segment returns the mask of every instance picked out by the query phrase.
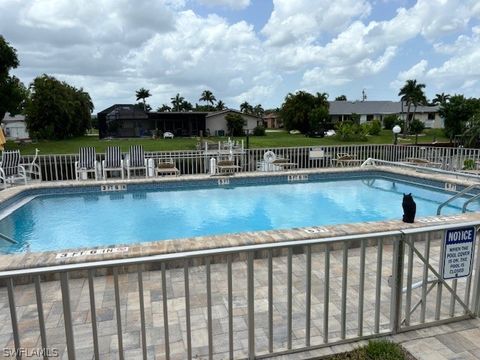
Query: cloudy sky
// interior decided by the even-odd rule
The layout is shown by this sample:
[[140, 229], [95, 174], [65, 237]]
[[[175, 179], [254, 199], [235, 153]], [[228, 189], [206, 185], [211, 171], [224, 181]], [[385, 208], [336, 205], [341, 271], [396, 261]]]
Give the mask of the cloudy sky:
[[344, 93], [349, 100], [360, 99], [363, 88], [370, 100], [396, 100], [399, 88], [407, 79], [414, 78], [426, 84], [427, 97], [432, 98], [437, 92], [459, 93], [480, 98], [480, 1], [474, 0], [170, 0], [0, 0], [0, 32], [17, 50], [21, 66], [13, 72], [27, 85], [37, 76], [46, 73], [88, 91], [93, 99], [96, 113], [114, 103], [135, 103], [135, 91], [141, 87], [149, 88], [152, 96], [148, 101], [154, 109], [170, 100], [177, 92], [193, 103], [198, 102], [202, 90], [209, 89], [230, 107], [234, 108], [244, 101], [270, 108], [280, 106], [286, 94], [300, 90], [327, 92], [331, 100]]

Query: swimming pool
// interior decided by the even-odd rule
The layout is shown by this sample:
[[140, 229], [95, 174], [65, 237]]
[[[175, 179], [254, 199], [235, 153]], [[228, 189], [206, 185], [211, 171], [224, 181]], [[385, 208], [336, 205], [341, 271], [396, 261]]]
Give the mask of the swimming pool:
[[[283, 177], [271, 183], [254, 179], [234, 187], [216, 180], [200, 186], [166, 187], [143, 187], [125, 191], [101, 192], [97, 187], [84, 192], [30, 195], [23, 198], [24, 204], [0, 220], [0, 232], [18, 241], [19, 245], [11, 245], [1, 241], [0, 251], [7, 253], [30, 251], [43, 251], [125, 244], [241, 232], [387, 220], [401, 218], [403, 213], [401, 205], [403, 193], [412, 193], [417, 204], [417, 217], [435, 215], [439, 204], [451, 197], [451, 193], [441, 190], [441, 184], [427, 183], [420, 184], [409, 182], [415, 179], [399, 179], [379, 174], [362, 174], [358, 175], [333, 175], [320, 182], [320, 177], [294, 178]], [[442, 210], [442, 214], [460, 213], [464, 199], [460, 198]], [[479, 203], [469, 206], [474, 210], [480, 209]]]

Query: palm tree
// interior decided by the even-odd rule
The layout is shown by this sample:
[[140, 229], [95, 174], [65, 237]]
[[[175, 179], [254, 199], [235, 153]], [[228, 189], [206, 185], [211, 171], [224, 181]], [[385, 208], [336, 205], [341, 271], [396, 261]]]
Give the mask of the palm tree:
[[157, 108], [157, 112], [170, 112], [172, 110], [171, 107], [165, 104], [162, 104], [162, 106]]
[[417, 80], [407, 80], [404, 86], [400, 90], [397, 96], [401, 96], [402, 105], [403, 106], [404, 101], [407, 106], [407, 118], [405, 119], [404, 132], [404, 137], [407, 133], [407, 129], [409, 128], [411, 106], [414, 105], [415, 107], [426, 99], [423, 88], [425, 88], [425, 84], [417, 83]]
[[450, 97], [450, 95], [443, 92], [440, 94], [436, 94], [435, 97], [432, 102], [433, 105], [437, 104], [442, 105], [449, 101]]
[[176, 96], [171, 98], [171, 101], [172, 105], [175, 110], [176, 111], [180, 111], [183, 101], [185, 100], [184, 97], [180, 96], [179, 92], [178, 94], [177, 92]]
[[265, 111], [262, 106], [263, 105], [260, 104], [256, 105], [253, 109], [253, 113], [258, 116], [261, 117], [265, 112]]
[[252, 113], [253, 111], [253, 107], [246, 101], [241, 104], [240, 105], [240, 111], [244, 113]]
[[216, 107], [215, 107], [217, 111], [220, 111], [226, 109], [226, 107], [225, 103], [221, 100], [217, 101]]
[[136, 99], [137, 101], [141, 99], [143, 100], [144, 110], [146, 112], [147, 112], [146, 99], [147, 98], [151, 96], [149, 90], [142, 87], [138, 90], [136, 92]]
[[199, 101], [203, 101], [209, 103], [211, 104], [209, 105], [213, 105], [216, 100], [216, 99], [212, 92], [208, 90], [204, 90], [202, 93], [201, 97], [200, 97]]

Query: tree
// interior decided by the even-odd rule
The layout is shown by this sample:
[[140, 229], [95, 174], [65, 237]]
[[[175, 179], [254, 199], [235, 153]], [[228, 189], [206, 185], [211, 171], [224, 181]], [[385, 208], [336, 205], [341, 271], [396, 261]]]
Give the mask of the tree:
[[180, 105], [180, 111], [189, 111], [193, 110], [193, 105], [189, 102], [185, 100], [183, 100]]
[[418, 144], [418, 134], [420, 134], [425, 128], [425, 126], [423, 122], [417, 119], [415, 119], [411, 121], [410, 126], [410, 133], [415, 134], [415, 145]]
[[162, 106], [157, 108], [157, 112], [169, 112], [173, 109], [171, 107], [165, 104], [162, 104]]
[[468, 147], [478, 147], [480, 142], [480, 108], [476, 113], [472, 115], [472, 116], [466, 125], [466, 128], [463, 134], [464, 145]]
[[251, 105], [246, 101], [241, 104], [240, 105], [240, 110], [242, 113], [246, 113], [249, 114], [253, 112], [253, 106]]
[[410, 113], [411, 107], [413, 104], [416, 110], [416, 105], [426, 102], [426, 98], [423, 89], [425, 88], [425, 84], [421, 84], [414, 80], [407, 80], [404, 86], [400, 90], [397, 96], [401, 96], [402, 108], [404, 103], [406, 104], [407, 108], [407, 117], [405, 120], [405, 125], [403, 130], [405, 136], [409, 128], [410, 118], [411, 120]]
[[178, 93], [177, 92], [176, 96], [171, 98], [171, 102], [174, 110], [176, 111], [180, 111], [182, 103], [183, 103], [185, 99]]
[[336, 96], [335, 101], [347, 101], [347, 99], [346, 95], [341, 95], [337, 97]]
[[2, 120], [7, 112], [14, 114], [21, 112], [28, 93], [25, 87], [17, 77], [8, 75], [10, 70], [18, 67], [19, 63], [15, 49], [0, 35], [0, 121]]
[[444, 131], [446, 136], [452, 141], [455, 136], [463, 134], [467, 128], [467, 123], [478, 110], [480, 110], [480, 100], [472, 98], [468, 99], [461, 95], [452, 95], [449, 101], [441, 105], [439, 113], [444, 119]]
[[213, 105], [216, 100], [216, 99], [212, 92], [208, 90], [204, 90], [202, 93], [201, 97], [200, 97], [199, 101], [203, 101], [208, 103], [213, 106]]
[[225, 119], [227, 123], [227, 127], [228, 131], [231, 136], [238, 136], [243, 135], [243, 126], [245, 125], [245, 121], [243, 117], [240, 114], [236, 113], [230, 113], [225, 116]]
[[327, 93], [318, 93], [314, 95], [304, 91], [299, 91], [295, 94], [289, 93], [286, 97], [280, 112], [285, 126], [288, 130], [298, 129], [303, 133], [307, 133], [313, 130], [318, 130], [322, 122], [326, 122], [328, 118], [328, 110], [329, 106]]
[[437, 104], [442, 105], [447, 102], [450, 98], [450, 95], [443, 92], [440, 94], [436, 94], [434, 99], [432, 100], [432, 104], [435, 105]]
[[251, 112], [257, 116], [262, 117], [264, 115], [265, 111], [263, 108], [261, 104], [257, 104], [252, 110], [254, 110]]
[[226, 109], [226, 107], [225, 103], [221, 100], [217, 101], [217, 103], [215, 107], [215, 110], [220, 111]]
[[141, 99], [142, 100], [143, 100], [144, 107], [144, 111], [146, 112], [150, 110], [147, 110], [146, 98], [150, 97], [151, 95], [148, 89], [144, 89], [143, 87], [136, 91], [136, 99], [137, 101]]
[[88, 93], [80, 89], [71, 86], [65, 82], [61, 82], [53, 77], [44, 74], [36, 78], [30, 86], [31, 90], [31, 95], [27, 102], [25, 110], [26, 116], [26, 120], [29, 131], [32, 136], [41, 139], [64, 139], [84, 135], [86, 130], [90, 125], [93, 104]]

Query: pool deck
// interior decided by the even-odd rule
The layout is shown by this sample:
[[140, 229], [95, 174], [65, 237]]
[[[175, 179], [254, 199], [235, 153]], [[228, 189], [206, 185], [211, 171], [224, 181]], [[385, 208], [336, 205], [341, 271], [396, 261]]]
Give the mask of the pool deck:
[[[30, 253], [0, 255], [0, 271], [29, 268], [128, 258], [173, 253], [259, 244], [274, 243], [289, 241], [327, 238], [340, 236], [409, 229], [441, 224], [453, 224], [459, 222], [474, 221], [480, 219], [480, 212], [454, 215], [419, 218], [414, 224], [407, 224], [399, 220], [346, 224], [327, 226], [321, 226], [238, 233], [159, 241], [124, 245], [118, 244], [110, 246], [118, 248], [127, 247], [124, 251], [98, 254], [90, 250], [101, 248], [78, 249], [52, 252]], [[25, 190], [66, 187], [114, 185], [127, 184], [140, 184], [189, 181], [195, 180], [230, 179], [226, 177], [203, 175], [183, 175], [179, 177], [143, 178], [139, 179], [123, 180], [96, 181], [92, 180], [32, 183], [25, 186], [19, 186], [0, 191], [0, 203], [20, 193]], [[346, 174], [352, 172], [359, 172], [384, 171], [394, 174], [414, 176], [422, 179], [433, 180], [466, 186], [471, 185], [473, 180], [459, 179], [454, 176], [449, 178], [442, 174], [432, 174], [388, 167], [367, 167], [365, 168], [342, 168], [286, 171], [266, 173], [262, 172], [250, 173], [237, 173], [233, 178], [238, 179], [265, 176], [281, 176], [332, 173]], [[397, 204], [401, 215], [401, 204]], [[60, 257], [68, 252], [68, 257]]]

